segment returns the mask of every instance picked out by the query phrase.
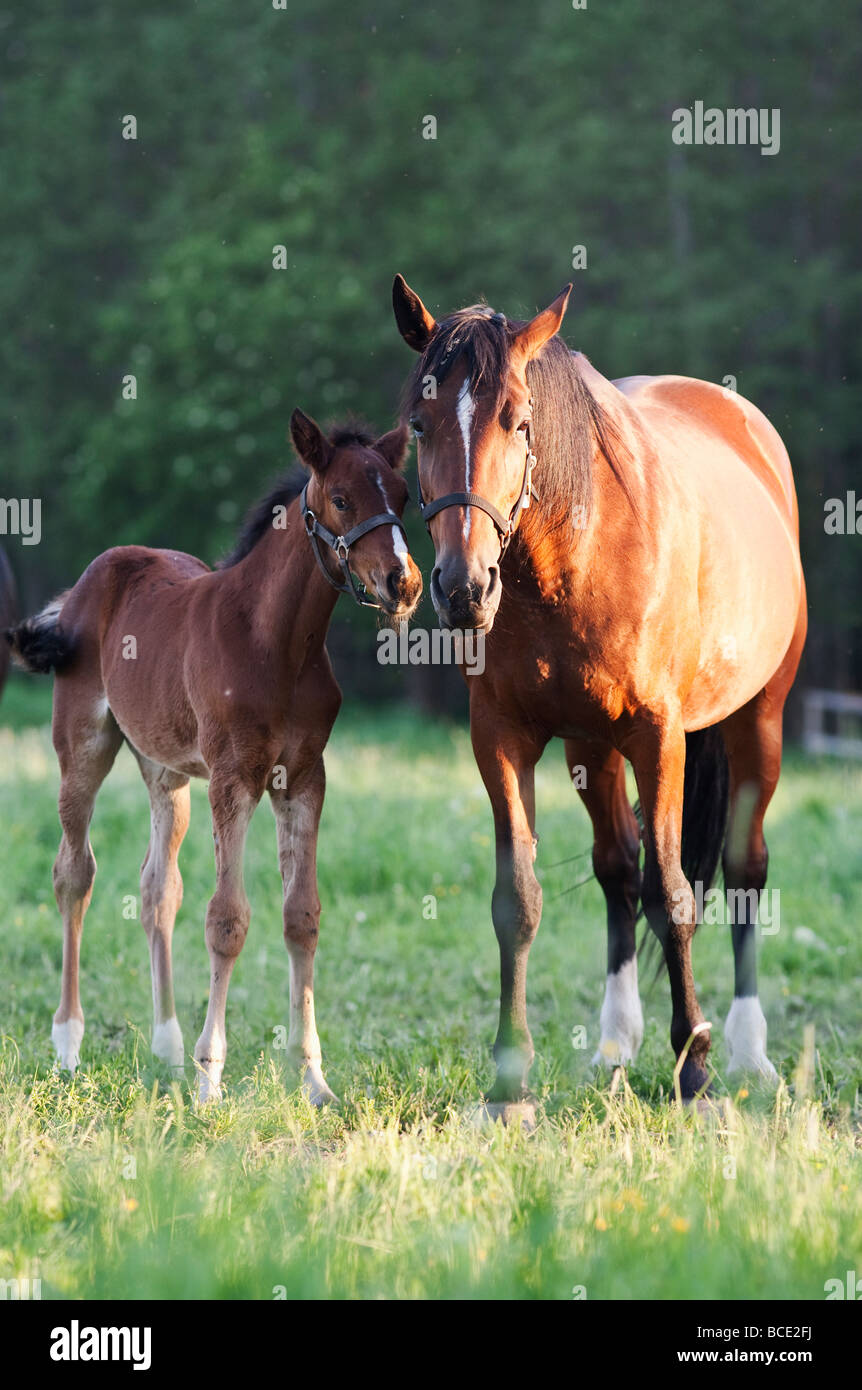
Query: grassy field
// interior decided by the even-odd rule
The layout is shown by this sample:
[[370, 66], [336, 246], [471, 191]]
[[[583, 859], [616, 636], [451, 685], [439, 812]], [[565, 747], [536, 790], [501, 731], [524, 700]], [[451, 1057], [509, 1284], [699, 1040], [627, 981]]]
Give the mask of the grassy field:
[[[0, 706], [0, 880], [4, 887], [0, 1032], [0, 1277], [41, 1277], [43, 1298], [824, 1298], [824, 1281], [862, 1267], [862, 1187], [859, 1155], [862, 941], [862, 774], [791, 755], [768, 821], [772, 887], [780, 889], [781, 930], [761, 940], [761, 995], [770, 1026], [770, 1055], [784, 1078], [776, 1095], [725, 1084], [722, 1030], [714, 1032], [713, 1060], [720, 1099], [714, 1118], [679, 1113], [668, 1102], [672, 1073], [666, 981], [645, 990], [646, 1039], [636, 1066], [613, 1086], [591, 1070], [604, 977], [604, 902], [594, 880], [573, 892], [588, 860], [550, 867], [590, 846], [587, 818], [566, 777], [560, 746], [552, 745], [538, 771], [539, 871], [545, 890], [544, 920], [531, 956], [530, 1015], [538, 1055], [533, 1077], [542, 1117], [533, 1134], [477, 1127], [472, 1107], [488, 1082], [497, 1003], [497, 952], [489, 914], [493, 864], [490, 813], [464, 731], [392, 711], [342, 716], [327, 755], [329, 788], [320, 841], [322, 921], [316, 1004], [328, 1079], [341, 1107], [314, 1114], [281, 1071], [275, 1031], [287, 1022], [287, 978], [272, 816], [262, 805], [252, 827], [246, 864], [253, 924], [230, 991], [225, 1101], [202, 1111], [192, 1102], [192, 1066], [182, 1084], [161, 1077], [150, 1056], [150, 985], [144, 931], [122, 911], [133, 894], [149, 830], [146, 796], [131, 756], [124, 749], [99, 799], [91, 837], [99, 867], [82, 953], [83, 1066], [73, 1081], [53, 1071], [48, 1039], [59, 990], [60, 931], [50, 886], [58, 833], [48, 684], [14, 681]], [[205, 1014], [209, 978], [202, 919], [212, 883], [212, 846], [205, 787], [199, 785], [182, 860], [186, 896], [174, 936], [178, 1015], [190, 1050]], [[706, 1018], [722, 1022], [730, 1002], [732, 970], [728, 928], [702, 926], [695, 944], [695, 973]], [[437, 899], [437, 920], [423, 918], [423, 899]]]

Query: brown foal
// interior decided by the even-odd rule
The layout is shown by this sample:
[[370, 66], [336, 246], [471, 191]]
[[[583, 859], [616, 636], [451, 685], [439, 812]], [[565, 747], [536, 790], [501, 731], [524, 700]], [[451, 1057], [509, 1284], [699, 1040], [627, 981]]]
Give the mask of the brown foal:
[[65, 925], [61, 997], [52, 1035], [61, 1066], [75, 1070], [84, 1030], [78, 978], [81, 935], [96, 868], [88, 836], [95, 797], [125, 739], [139, 764], [151, 802], [151, 837], [141, 874], [142, 917], [150, 948], [154, 1006], [153, 1053], [175, 1069], [184, 1065], [183, 1039], [175, 1012], [171, 959], [172, 930], [183, 892], [177, 857], [189, 822], [190, 777], [208, 777], [216, 860], [216, 887], [205, 918], [212, 979], [207, 1017], [194, 1053], [203, 1101], [218, 1096], [226, 1053], [225, 1013], [229, 981], [249, 927], [250, 909], [243, 883], [243, 852], [250, 819], [265, 790], [269, 792], [275, 818], [284, 896], [283, 928], [290, 964], [289, 1058], [300, 1070], [303, 1085], [315, 1105], [333, 1098], [323, 1075], [313, 1000], [313, 965], [320, 921], [315, 853], [325, 785], [323, 755], [341, 700], [324, 641], [339, 591], [405, 622], [421, 595], [421, 576], [408, 553], [400, 520], [408, 495], [402, 472], [407, 436], [403, 426], [377, 439], [349, 428], [325, 437], [313, 420], [295, 410], [291, 420], [292, 443], [310, 475], [305, 486], [283, 483], [257, 507], [233, 555], [213, 570], [189, 554], [131, 546], [114, 548], [98, 556], [68, 593], [8, 635], [18, 663], [33, 671], [56, 670], [53, 735], [61, 770], [59, 810], [63, 834], [54, 870], [55, 895]]
[[[776, 430], [756, 408], [734, 392], [681, 376], [635, 377], [611, 383], [557, 337], [571, 286], [530, 322], [513, 321], [479, 304], [438, 322], [399, 275], [394, 284], [394, 311], [401, 335], [421, 356], [404, 401], [416, 437], [423, 514], [436, 547], [431, 596], [442, 624], [486, 633], [485, 668], [469, 680], [472, 745], [494, 812], [497, 866], [492, 912], [500, 949], [502, 986], [493, 1103], [504, 1116], [526, 1098], [533, 1046], [526, 1014], [526, 961], [541, 918], [542, 891], [535, 874], [534, 768], [551, 737], [560, 737], [594, 829], [593, 865], [607, 899], [608, 969], [598, 1060], [613, 1064], [634, 1058], [644, 1031], [636, 970], [635, 929], [639, 900], [664, 950], [672, 996], [671, 1034], [684, 1098], [705, 1088], [710, 1037], [694, 990], [691, 959], [698, 887], [708, 890], [723, 844], [725, 879], [739, 909], [732, 924], [736, 994], [727, 1022], [730, 1067], [776, 1076], [765, 1052], [766, 1025], [757, 995], [754, 936], [768, 862], [762, 822], [781, 769], [782, 708], [796, 672], [806, 632], [806, 597], [799, 552], [797, 507], [789, 459]], [[641, 877], [639, 828], [626, 794], [624, 758], [633, 765], [644, 821], [645, 862]]]

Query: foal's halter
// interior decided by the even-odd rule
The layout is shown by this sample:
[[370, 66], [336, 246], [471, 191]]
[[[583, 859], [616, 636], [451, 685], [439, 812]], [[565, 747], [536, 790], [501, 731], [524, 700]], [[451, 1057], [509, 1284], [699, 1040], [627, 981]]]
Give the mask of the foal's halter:
[[[350, 593], [359, 605], [381, 609], [382, 605], [367, 596], [358, 585], [349, 565], [349, 553], [351, 546], [363, 536], [372, 530], [385, 525], [398, 527], [406, 537], [406, 533], [401, 520], [394, 512], [389, 511], [375, 515], [359, 523], [343, 535], [336, 535], [321, 523], [309, 506], [307, 496], [310, 478], [302, 490], [300, 498], [300, 509], [304, 527], [309, 539], [316, 562], [330, 585], [341, 593]], [[326, 567], [318, 545], [321, 540], [335, 553], [344, 577], [343, 582], [339, 583]]]
[[522, 486], [520, 494], [507, 519], [490, 501], [475, 493], [459, 492], [450, 493], [425, 504], [417, 473], [419, 510], [429, 532], [431, 518], [443, 510], [455, 506], [473, 506], [483, 511], [491, 518], [500, 537], [500, 557], [504, 554], [514, 534], [523, 511], [529, 507], [531, 499], [540, 500], [532, 482], [532, 472], [537, 460], [531, 446], [528, 431], [527, 436], [527, 451]]

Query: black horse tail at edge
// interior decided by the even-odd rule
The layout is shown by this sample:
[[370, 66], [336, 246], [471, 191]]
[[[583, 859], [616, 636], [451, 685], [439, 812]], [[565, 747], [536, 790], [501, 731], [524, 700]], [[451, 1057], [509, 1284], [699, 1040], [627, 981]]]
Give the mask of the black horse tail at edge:
[[12, 627], [5, 629], [5, 638], [11, 649], [13, 662], [22, 669], [32, 673], [47, 674], [52, 671], [61, 672], [67, 667], [75, 653], [76, 645], [73, 640], [60, 626], [59, 619], [67, 593], [62, 593], [37, 614]]
[[[686, 755], [684, 781], [681, 849], [681, 865], [686, 878], [694, 891], [699, 882], [703, 897], [713, 884], [716, 877], [727, 831], [729, 810], [729, 767], [722, 734], [718, 725], [686, 733]], [[650, 961], [659, 949], [658, 939], [647, 929], [641, 942], [641, 952]], [[638, 804], [634, 812], [642, 826], [642, 817]], [[659, 959], [656, 970], [656, 978], [663, 962]]]
[[700, 882], [704, 895], [715, 880], [727, 831], [729, 807], [729, 768], [722, 734], [718, 725], [686, 734], [686, 756], [684, 782], [681, 857], [683, 872], [693, 888]]

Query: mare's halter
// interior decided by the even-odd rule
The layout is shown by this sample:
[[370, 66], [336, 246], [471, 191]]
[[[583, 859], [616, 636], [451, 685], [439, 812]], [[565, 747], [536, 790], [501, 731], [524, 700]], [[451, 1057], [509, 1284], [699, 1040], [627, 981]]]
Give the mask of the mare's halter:
[[[370, 598], [359, 586], [350, 568], [349, 553], [351, 546], [368, 532], [381, 526], [397, 526], [407, 539], [401, 519], [393, 512], [389, 511], [375, 515], [359, 523], [343, 535], [336, 535], [321, 523], [309, 506], [307, 496], [310, 478], [302, 490], [300, 498], [300, 508], [303, 524], [309, 539], [316, 562], [329, 584], [339, 592], [351, 594], [359, 605], [381, 609], [382, 605]], [[319, 544], [321, 540], [334, 552], [344, 577], [340, 584], [332, 575], [325, 565]]]
[[532, 482], [532, 472], [537, 460], [532, 450], [528, 429], [527, 434], [527, 451], [521, 492], [507, 519], [490, 501], [475, 493], [459, 492], [450, 493], [425, 504], [417, 474], [419, 510], [429, 532], [431, 518], [443, 510], [454, 506], [475, 507], [483, 511], [491, 518], [500, 537], [500, 557], [504, 554], [514, 534], [523, 511], [529, 507], [531, 499], [540, 500]]

